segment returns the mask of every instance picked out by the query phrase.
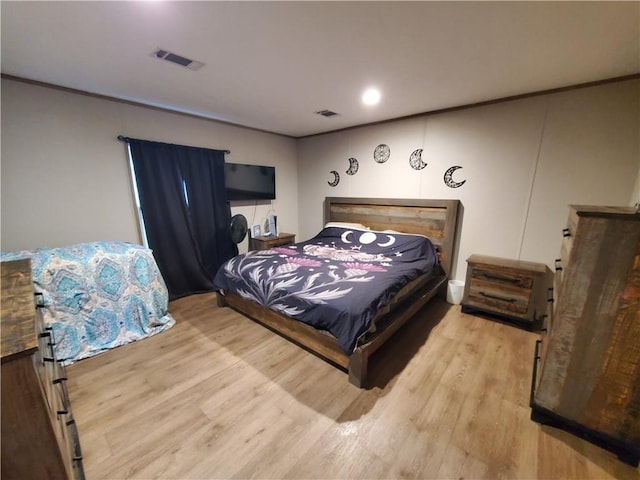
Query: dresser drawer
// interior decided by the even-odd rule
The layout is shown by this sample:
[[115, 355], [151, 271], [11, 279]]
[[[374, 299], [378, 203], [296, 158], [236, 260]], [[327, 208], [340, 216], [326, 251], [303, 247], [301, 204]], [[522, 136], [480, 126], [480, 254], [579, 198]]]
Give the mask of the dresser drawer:
[[524, 288], [515, 287], [511, 284], [492, 281], [487, 281], [477, 278], [472, 280], [469, 291], [467, 302], [470, 305], [501, 313], [522, 317], [526, 317], [529, 306], [531, 292], [530, 288]]
[[566, 228], [562, 230], [562, 240], [560, 252], [560, 258], [555, 259], [555, 266], [554, 285], [555, 297], [558, 298], [561, 292], [565, 276], [565, 270], [570, 261], [570, 257], [577, 226], [577, 215], [575, 214], [575, 210], [571, 210]]
[[562, 241], [560, 255], [560, 261], [562, 265], [568, 265], [571, 251], [573, 247], [573, 242], [575, 237], [578, 221], [578, 217], [575, 209], [571, 209], [566, 228], [562, 229]]
[[505, 287], [509, 288], [510, 287], [526, 289], [531, 289], [533, 282], [533, 277], [529, 272], [513, 271], [504, 269], [494, 268], [483, 265], [475, 265], [472, 269], [471, 280], [476, 280], [495, 285], [498, 288]]
[[553, 287], [553, 299], [557, 298], [561, 293], [564, 275], [564, 268], [558, 259], [556, 261], [554, 278]]
[[[548, 302], [546, 313], [543, 318], [540, 335], [540, 344], [538, 354], [540, 361], [538, 365], [538, 373], [544, 368], [544, 363], [546, 359], [546, 353], [548, 349], [550, 336], [552, 332], [554, 319], [553, 306], [552, 302]], [[539, 373], [535, 379], [535, 389], [537, 389], [540, 378]]]

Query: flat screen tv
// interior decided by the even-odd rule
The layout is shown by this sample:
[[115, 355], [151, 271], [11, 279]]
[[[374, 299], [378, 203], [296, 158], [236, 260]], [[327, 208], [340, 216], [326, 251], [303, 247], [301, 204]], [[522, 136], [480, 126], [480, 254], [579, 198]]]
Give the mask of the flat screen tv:
[[237, 200], [272, 200], [276, 198], [275, 193], [275, 167], [229, 163], [225, 163], [225, 183], [228, 200], [232, 201]]

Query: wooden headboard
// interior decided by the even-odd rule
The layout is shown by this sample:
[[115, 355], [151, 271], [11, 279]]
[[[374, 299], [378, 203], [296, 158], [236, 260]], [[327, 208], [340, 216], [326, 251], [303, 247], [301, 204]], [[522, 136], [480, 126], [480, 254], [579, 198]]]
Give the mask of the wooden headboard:
[[407, 233], [421, 234], [427, 236], [438, 249], [441, 264], [446, 274], [450, 275], [452, 267], [458, 215], [460, 200], [399, 199], [326, 197], [325, 202], [324, 219], [325, 223], [331, 221], [360, 223], [374, 230], [384, 230], [389, 229]]

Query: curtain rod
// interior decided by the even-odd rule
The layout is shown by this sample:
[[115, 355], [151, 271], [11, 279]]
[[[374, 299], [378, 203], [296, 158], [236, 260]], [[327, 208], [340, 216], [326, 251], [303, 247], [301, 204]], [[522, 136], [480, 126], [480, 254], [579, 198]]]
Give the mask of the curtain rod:
[[[118, 135], [117, 138], [120, 142], [121, 141], [128, 143], [132, 140], [130, 137], [127, 137], [122, 135]], [[224, 150], [222, 151], [226, 154], [230, 154], [231, 153], [230, 150]]]

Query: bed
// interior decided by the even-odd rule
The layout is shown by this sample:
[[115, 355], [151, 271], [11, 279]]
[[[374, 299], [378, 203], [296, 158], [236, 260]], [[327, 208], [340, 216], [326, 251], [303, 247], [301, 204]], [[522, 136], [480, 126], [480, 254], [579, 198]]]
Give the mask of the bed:
[[[325, 201], [325, 227], [313, 239], [290, 246], [239, 255], [222, 266], [214, 282], [218, 291], [218, 305], [230, 307], [347, 371], [350, 383], [362, 388], [367, 387], [368, 358], [436, 294], [444, 289], [452, 264], [460, 201], [456, 200], [346, 198], [328, 197]], [[350, 308], [371, 291], [378, 289], [377, 277], [388, 277], [393, 271], [394, 275], [385, 291], [363, 299], [364, 305]], [[284, 290], [295, 284], [303, 298], [293, 298]], [[254, 285], [242, 284], [238, 274], [241, 270], [249, 274]], [[306, 310], [302, 322], [300, 310]], [[340, 329], [349, 331], [346, 337]]]
[[164, 282], [151, 251], [139, 245], [120, 242], [92, 242], [57, 248], [44, 248], [13, 252], [1, 252], [0, 260], [5, 261], [26, 258], [30, 259], [34, 286], [45, 324], [52, 329], [55, 340], [54, 350], [57, 358], [64, 366], [110, 349], [154, 335], [172, 327], [176, 322], [168, 312], [168, 293]]

